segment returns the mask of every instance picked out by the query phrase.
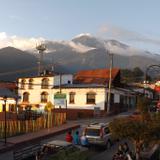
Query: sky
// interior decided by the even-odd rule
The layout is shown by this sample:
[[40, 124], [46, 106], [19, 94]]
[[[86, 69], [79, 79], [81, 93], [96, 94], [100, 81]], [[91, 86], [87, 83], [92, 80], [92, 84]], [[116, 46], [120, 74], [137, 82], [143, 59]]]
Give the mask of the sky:
[[0, 21], [1, 19], [0, 28], [0, 47], [3, 47], [5, 44], [10, 45], [11, 41], [15, 43], [23, 44], [27, 41], [33, 42], [37, 39], [60, 40], [69, 40], [73, 39], [77, 35], [83, 33], [90, 33], [91, 35], [105, 39], [115, 39], [120, 41], [124, 43], [141, 49], [146, 50], [160, 54], [160, 19], [159, 21], [160, 13], [160, 0], [0, 0]]

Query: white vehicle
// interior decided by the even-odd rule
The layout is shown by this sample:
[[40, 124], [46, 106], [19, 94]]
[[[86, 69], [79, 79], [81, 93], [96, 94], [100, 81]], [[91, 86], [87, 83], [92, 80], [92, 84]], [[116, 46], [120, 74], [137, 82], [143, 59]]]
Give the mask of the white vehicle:
[[90, 124], [89, 126], [85, 128], [85, 134], [88, 140], [89, 144], [92, 144], [104, 146], [107, 148], [110, 148], [112, 144], [112, 140], [111, 135], [109, 128], [109, 123], [93, 123], [95, 124]]

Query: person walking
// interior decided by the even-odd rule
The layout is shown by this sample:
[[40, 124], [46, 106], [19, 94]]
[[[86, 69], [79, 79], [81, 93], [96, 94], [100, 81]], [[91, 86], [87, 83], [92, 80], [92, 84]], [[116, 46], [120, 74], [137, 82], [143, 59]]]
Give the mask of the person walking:
[[123, 151], [125, 154], [129, 153], [130, 149], [129, 151], [129, 147], [126, 141], [123, 145]]
[[76, 145], [80, 145], [80, 142], [79, 131], [76, 131], [73, 137], [73, 143]]
[[66, 140], [66, 142], [68, 142], [72, 143], [73, 139], [72, 134], [71, 136], [71, 131], [68, 131], [65, 138]]

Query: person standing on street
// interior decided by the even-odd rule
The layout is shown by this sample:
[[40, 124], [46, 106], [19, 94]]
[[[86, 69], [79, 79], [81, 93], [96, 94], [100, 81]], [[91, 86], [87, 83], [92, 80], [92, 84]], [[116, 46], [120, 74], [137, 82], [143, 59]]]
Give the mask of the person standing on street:
[[73, 137], [73, 141], [75, 145], [80, 145], [80, 142], [79, 131], [76, 131]]
[[73, 139], [72, 134], [71, 136], [71, 131], [68, 131], [65, 138], [66, 140], [66, 142], [68, 142], [72, 143]]
[[89, 146], [89, 143], [87, 138], [84, 132], [80, 139], [81, 145], [87, 147]]

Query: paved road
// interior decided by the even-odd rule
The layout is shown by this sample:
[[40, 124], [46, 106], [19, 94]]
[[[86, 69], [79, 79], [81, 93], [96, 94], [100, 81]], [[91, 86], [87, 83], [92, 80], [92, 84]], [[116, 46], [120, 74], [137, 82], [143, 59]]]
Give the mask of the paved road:
[[[109, 122], [115, 117], [120, 116], [124, 116], [129, 115], [133, 112], [128, 112], [124, 113], [121, 113], [120, 115], [104, 118], [100, 118], [86, 119], [75, 121], [73, 121], [81, 125], [81, 127], [79, 129], [81, 135], [83, 130], [88, 124], [95, 122]], [[92, 156], [90, 160], [97, 160], [95, 159], [101, 160], [108, 159], [106, 160], [111, 160], [113, 155], [117, 149], [117, 145], [119, 144], [117, 144], [110, 149], [105, 151], [93, 150], [92, 151], [94, 156], [93, 157]], [[51, 138], [45, 139], [40, 142], [43, 144], [49, 141], [57, 139], [55, 140], [65, 140], [65, 134], [67, 133], [63, 133], [63, 134], [58, 135]], [[4, 154], [1, 154], [0, 156], [0, 160], [13, 160], [13, 152], [11, 151]]]

